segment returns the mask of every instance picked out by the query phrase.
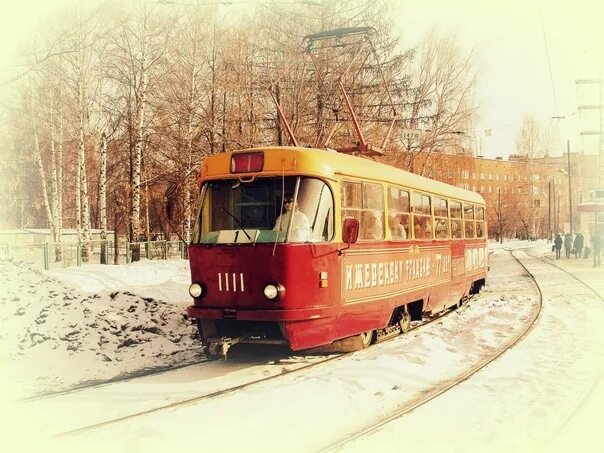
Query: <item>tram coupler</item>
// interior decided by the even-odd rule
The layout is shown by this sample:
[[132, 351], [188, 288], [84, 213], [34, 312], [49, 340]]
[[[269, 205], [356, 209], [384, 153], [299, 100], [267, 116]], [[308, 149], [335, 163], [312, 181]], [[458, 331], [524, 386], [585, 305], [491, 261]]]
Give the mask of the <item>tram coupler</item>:
[[213, 338], [207, 339], [204, 343], [203, 347], [203, 351], [210, 356], [215, 357], [220, 357], [226, 359], [228, 351], [232, 346], [241, 340], [238, 338], [233, 338], [223, 337], [221, 338]]

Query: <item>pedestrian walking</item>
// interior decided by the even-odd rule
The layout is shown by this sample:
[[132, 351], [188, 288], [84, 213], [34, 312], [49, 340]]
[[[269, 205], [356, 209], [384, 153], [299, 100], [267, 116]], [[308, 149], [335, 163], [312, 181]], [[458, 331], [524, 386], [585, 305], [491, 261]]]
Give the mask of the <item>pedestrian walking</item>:
[[584, 238], [582, 234], [581, 233], [577, 233], [574, 240], [573, 245], [573, 247], [575, 258], [581, 258], [582, 254], [582, 251], [584, 243]]
[[601, 265], [600, 254], [603, 240], [601, 231], [597, 231], [592, 235], [591, 239], [593, 254], [593, 267], [600, 267]]
[[571, 255], [572, 242], [572, 237], [570, 233], [566, 233], [564, 239], [565, 257], [570, 259]]
[[554, 247], [556, 254], [556, 259], [560, 259], [562, 245], [563, 243], [562, 237], [557, 233], [554, 240]]

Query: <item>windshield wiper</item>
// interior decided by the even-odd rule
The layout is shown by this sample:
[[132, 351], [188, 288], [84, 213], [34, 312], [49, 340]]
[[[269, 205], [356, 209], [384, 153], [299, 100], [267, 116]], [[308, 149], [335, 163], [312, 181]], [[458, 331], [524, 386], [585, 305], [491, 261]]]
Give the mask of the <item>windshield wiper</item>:
[[226, 209], [223, 204], [223, 206], [221, 206], [222, 210], [226, 213], [233, 219], [235, 220], [235, 221], [246, 236], [248, 239], [248, 240], [252, 241], [252, 239], [251, 237], [246, 231], [242, 225], [239, 219]]

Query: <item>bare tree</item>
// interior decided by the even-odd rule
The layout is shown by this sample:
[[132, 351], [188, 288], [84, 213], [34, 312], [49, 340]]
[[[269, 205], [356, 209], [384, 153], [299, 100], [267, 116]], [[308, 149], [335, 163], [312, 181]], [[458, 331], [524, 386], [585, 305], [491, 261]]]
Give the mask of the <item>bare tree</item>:
[[[216, 14], [218, 7], [212, 3], [164, 5], [160, 2], [108, 2], [88, 8], [82, 5], [43, 25], [45, 39], [36, 41], [28, 71], [35, 81], [34, 106], [42, 168], [46, 176], [50, 212], [60, 232], [63, 216], [67, 227], [77, 227], [83, 240], [89, 239], [92, 225], [100, 226], [103, 239], [110, 223], [135, 243], [159, 230], [189, 240], [197, 169], [205, 156], [226, 150], [286, 142], [285, 129], [267, 92], [270, 82], [300, 145], [347, 147], [357, 140], [338, 82], [346, 88], [367, 141], [379, 146], [391, 122], [393, 103], [400, 116], [394, 136], [411, 127], [424, 130], [422, 142], [410, 152], [438, 155], [435, 151], [450, 151], [468, 129], [473, 117], [472, 91], [475, 73], [471, 65], [471, 55], [464, 55], [452, 40], [429, 39], [421, 51], [401, 51], [386, 9], [388, 2], [365, 0], [354, 2], [339, 0], [329, 2], [289, 3], [268, 0], [248, 15], [231, 15], [227, 23]], [[318, 65], [312, 64], [302, 43], [305, 36], [326, 30], [368, 26], [376, 27], [370, 45], [339, 81], [337, 75], [348, 67], [355, 51], [350, 47], [336, 45], [316, 57]], [[34, 143], [31, 124], [19, 118], [15, 141]], [[406, 167], [403, 153], [397, 152], [405, 143], [400, 139], [387, 149], [390, 162]], [[31, 218], [44, 213], [43, 203], [20, 203]], [[419, 171], [429, 174], [436, 158], [425, 161]], [[416, 77], [411, 76], [413, 60], [418, 54]], [[36, 163], [37, 151], [25, 157]], [[134, 259], [140, 258], [140, 249], [134, 245]], [[382, 90], [383, 80], [391, 89], [389, 94]], [[26, 89], [20, 99], [30, 101]]]
[[548, 138], [548, 134], [542, 132], [536, 119], [531, 115], [526, 115], [523, 119], [516, 141], [516, 149], [518, 155], [531, 159], [542, 157], [546, 155], [549, 141]]
[[414, 158], [417, 153], [466, 153], [469, 145], [463, 146], [462, 137], [469, 137], [472, 129], [477, 108], [474, 99], [474, 91], [477, 78], [477, 71], [474, 66], [472, 53], [465, 54], [453, 38], [440, 38], [433, 32], [425, 38], [418, 51], [416, 67], [413, 72], [406, 115], [405, 128], [422, 131], [416, 143], [411, 144], [400, 135], [398, 144], [402, 149], [407, 148], [405, 167], [412, 171], [429, 176], [433, 165], [428, 158], [420, 169], [414, 167]]
[[[36, 158], [38, 173], [40, 178], [42, 193], [42, 197], [45, 209], [47, 221], [50, 228], [52, 238], [55, 244], [59, 243], [57, 223], [52, 211], [56, 212], [53, 208], [56, 203], [53, 201], [52, 206], [48, 195], [49, 191], [45, 168], [44, 168], [42, 151], [40, 143], [38, 126], [37, 111], [34, 105], [34, 92], [32, 89], [30, 96], [30, 103], [29, 116], [31, 120], [33, 140], [34, 151]], [[56, 191], [51, 188], [52, 194], [56, 196]], [[61, 260], [60, 253], [56, 258], [57, 260]], [[54, 167], [51, 172], [54, 172]]]
[[112, 56], [111, 77], [120, 93], [120, 100], [126, 102], [123, 107], [126, 112], [124, 123], [130, 157], [129, 185], [130, 197], [129, 235], [133, 243], [132, 260], [140, 260], [140, 246], [137, 242], [142, 238], [141, 211], [141, 189], [143, 177], [144, 150], [147, 144], [149, 129], [149, 121], [154, 117], [148, 112], [150, 98], [154, 90], [157, 90], [163, 75], [162, 66], [171, 32], [169, 24], [161, 20], [158, 13], [154, 13], [147, 6], [147, 2], [135, 6], [134, 11], [125, 10], [112, 47]]

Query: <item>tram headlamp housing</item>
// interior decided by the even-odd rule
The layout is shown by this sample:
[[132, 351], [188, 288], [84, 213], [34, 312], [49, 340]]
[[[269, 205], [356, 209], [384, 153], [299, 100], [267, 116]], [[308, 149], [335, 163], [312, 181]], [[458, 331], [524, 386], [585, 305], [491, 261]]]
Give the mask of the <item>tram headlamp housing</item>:
[[284, 296], [285, 292], [284, 286], [278, 283], [268, 283], [265, 287], [263, 292], [266, 298], [270, 300], [276, 300]]
[[204, 296], [206, 292], [205, 285], [203, 285], [203, 283], [194, 282], [190, 285], [189, 290], [189, 294], [194, 298], [200, 298]]

